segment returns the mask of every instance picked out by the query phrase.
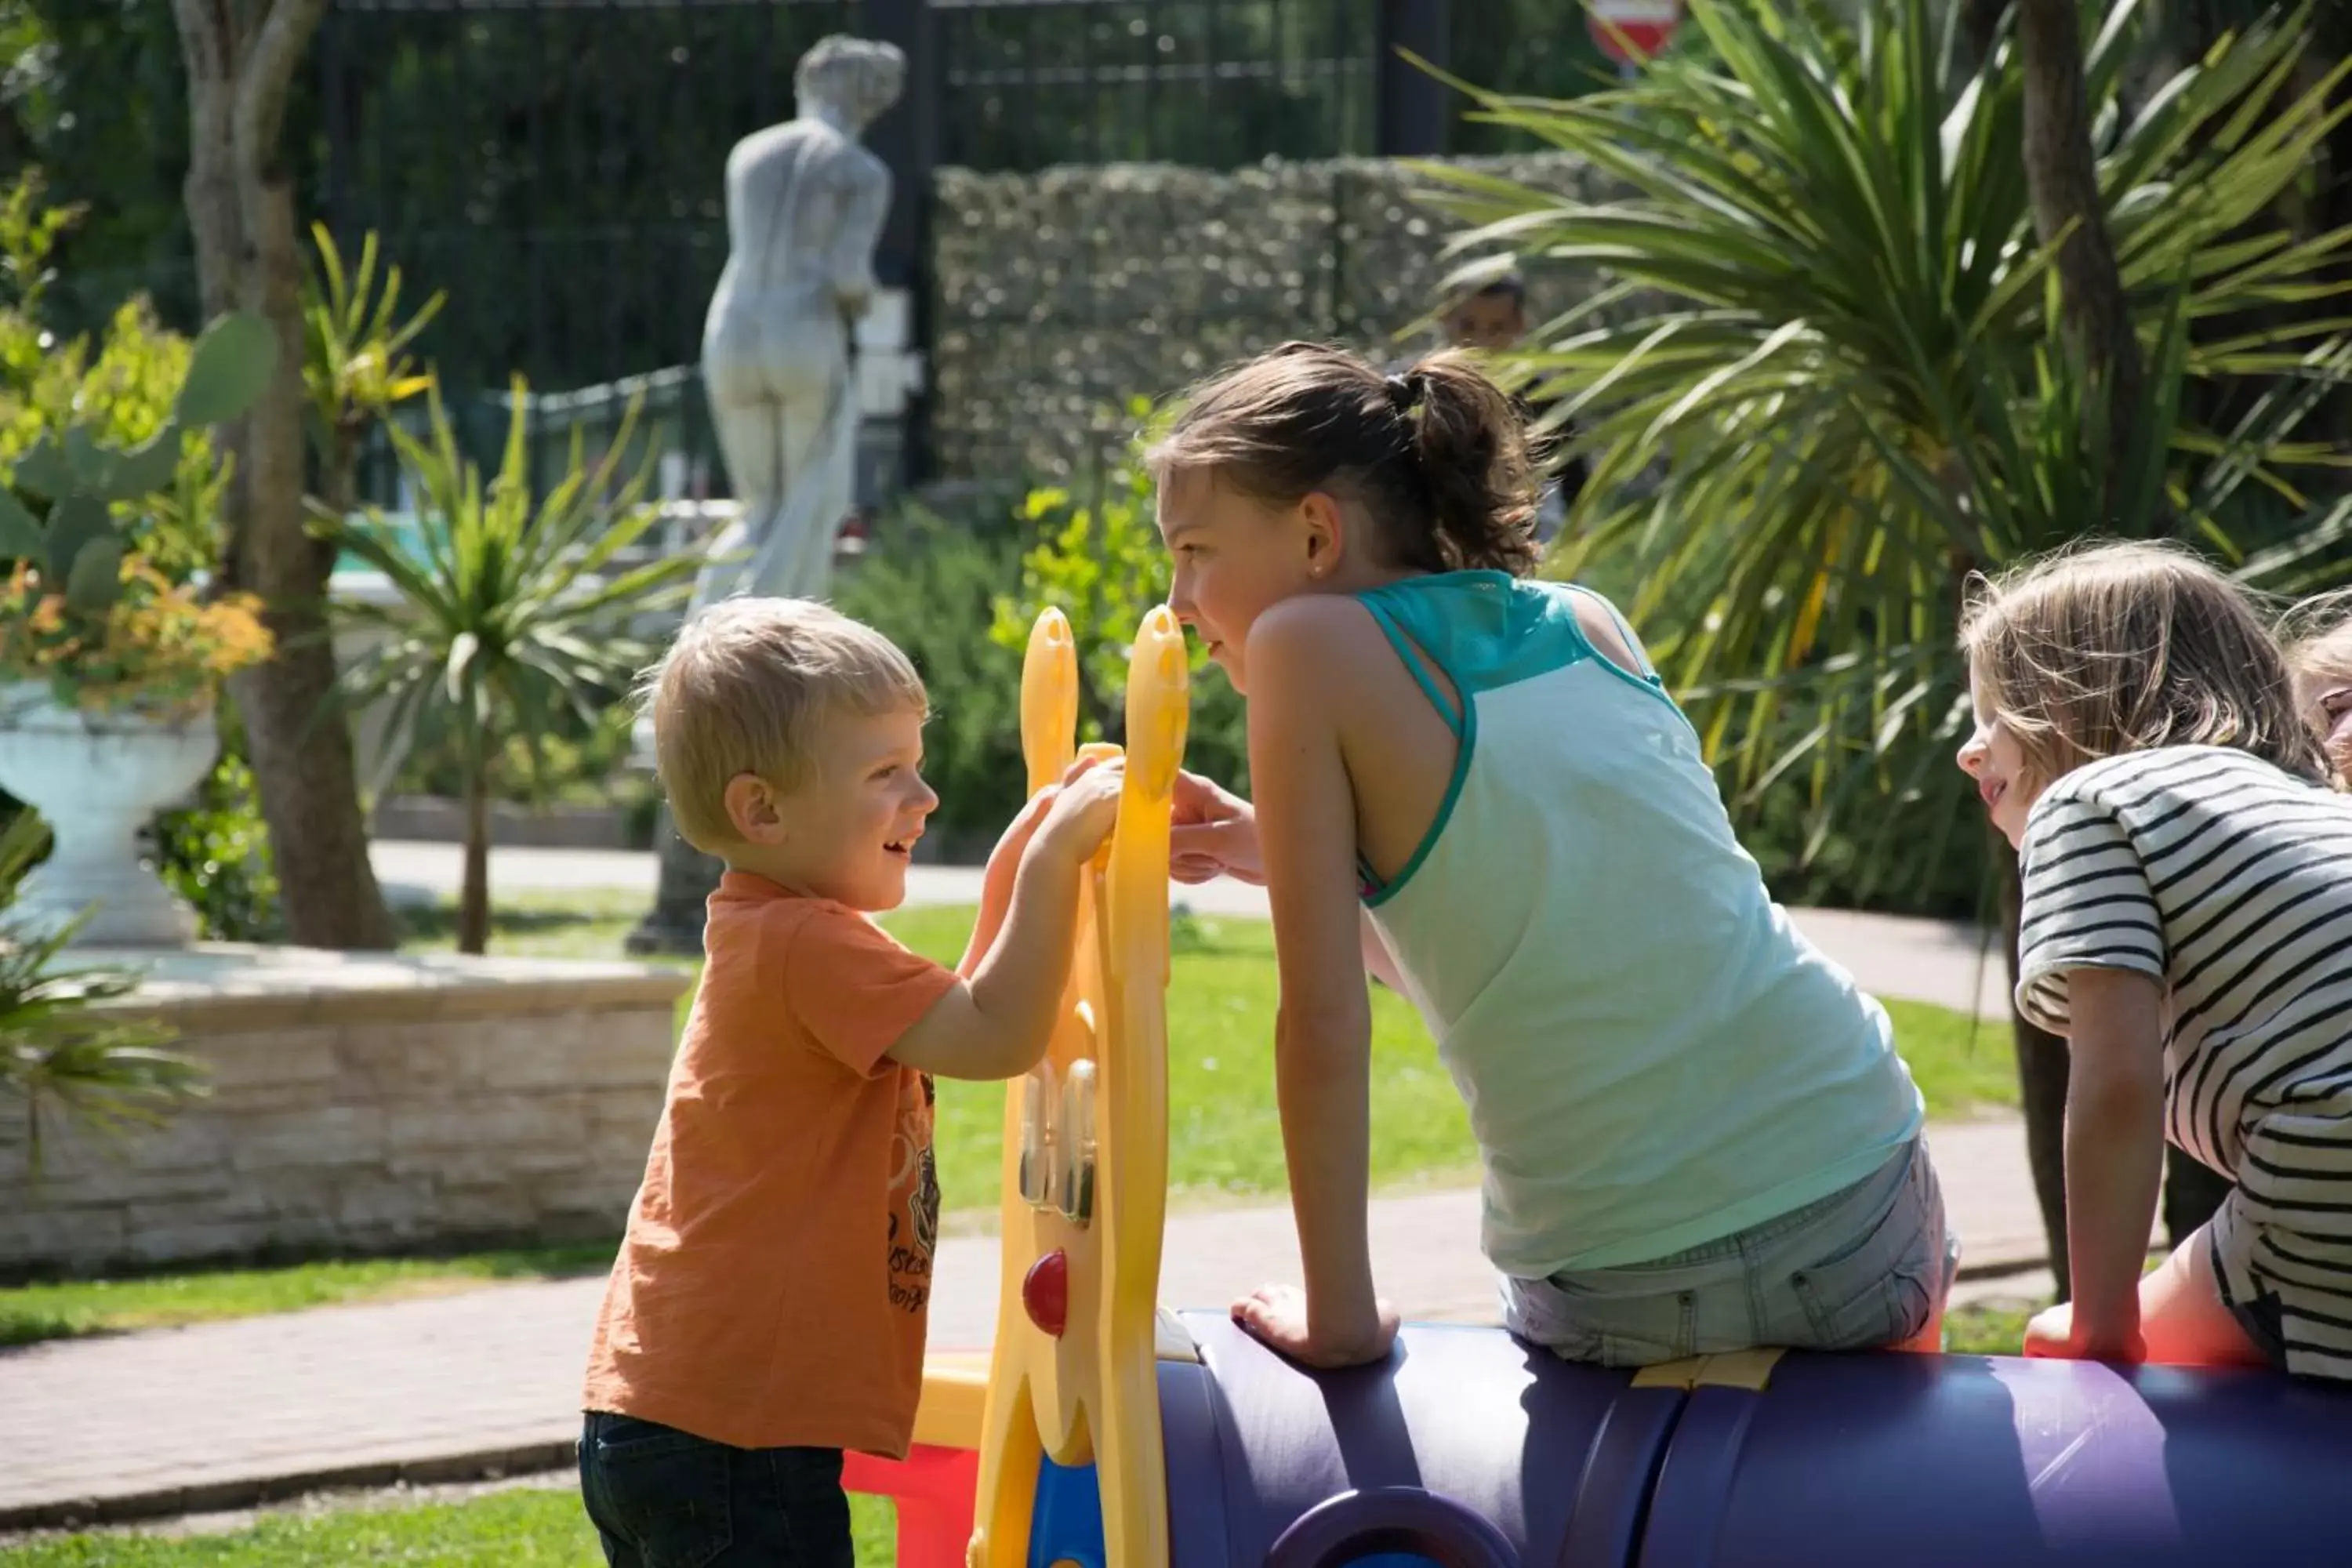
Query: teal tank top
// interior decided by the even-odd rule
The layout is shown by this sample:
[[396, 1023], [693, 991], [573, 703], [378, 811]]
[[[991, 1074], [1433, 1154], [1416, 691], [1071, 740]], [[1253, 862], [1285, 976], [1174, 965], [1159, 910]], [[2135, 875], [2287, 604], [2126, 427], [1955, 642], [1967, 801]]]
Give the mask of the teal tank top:
[[[1483, 571], [1404, 579], [1360, 596], [1460, 740], [1449, 789], [1428, 834], [1393, 882], [1364, 889], [1371, 917], [1467, 1106], [1483, 1162], [1483, 1248], [1504, 1273], [1526, 1279], [1660, 1258], [1748, 1228], [1862, 1180], [1918, 1133], [1925, 1111], [1882, 1007], [1795, 929], [1736, 837], [1696, 732], [1652, 669], [1632, 675], [1591, 647], [1576, 619], [1577, 588]], [[1462, 700], [1458, 715], [1430, 679], [1416, 650], [1448, 679]]]

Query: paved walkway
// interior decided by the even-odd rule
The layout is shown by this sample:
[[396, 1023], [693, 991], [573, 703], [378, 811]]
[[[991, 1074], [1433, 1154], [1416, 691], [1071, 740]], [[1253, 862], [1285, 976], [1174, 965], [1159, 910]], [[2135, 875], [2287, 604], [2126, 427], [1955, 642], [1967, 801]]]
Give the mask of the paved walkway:
[[[233, 1507], [321, 1485], [439, 1479], [564, 1464], [575, 1429], [578, 1381], [601, 1279], [490, 1287], [451, 1296], [0, 1350], [0, 1528]], [[1380, 1199], [1372, 1212], [1376, 1276], [1406, 1316], [1425, 1320], [1494, 1321], [1492, 1278], [1478, 1253], [1476, 1194], [1450, 1192]], [[1996, 962], [1986, 963], [1969, 928], [1832, 911], [1797, 911], [1799, 924], [1874, 991], [1998, 1016], [2004, 1012]], [[2004, 1119], [1934, 1127], [1930, 1136], [1971, 1276], [2033, 1268], [2043, 1248], [2018, 1122]], [[1170, 1219], [1160, 1300], [1180, 1307], [1220, 1304], [1265, 1280], [1298, 1278], [1296, 1241], [1286, 1206], [1179, 1214]], [[501, 848], [493, 854], [492, 885], [499, 892], [621, 890], [651, 899], [656, 871], [649, 854]], [[936, 1264], [932, 1341], [940, 1348], [984, 1347], [993, 1336], [998, 1250], [994, 1237], [948, 1237]], [[374, 861], [391, 897], [405, 901], [447, 898], [457, 883], [456, 846], [379, 842]], [[976, 871], [924, 866], [910, 879], [913, 902], [973, 902]], [[1264, 914], [1259, 890], [1220, 884], [1175, 891], [1174, 898], [1204, 913]], [[2021, 1277], [1969, 1287], [2013, 1293], [2047, 1287]]]
[[[203, 1510], [333, 1484], [386, 1484], [545, 1468], [568, 1462], [584, 1352], [604, 1281], [593, 1279], [482, 1288], [455, 1295], [31, 1346], [0, 1354], [0, 1528]], [[1450, 1192], [1383, 1199], [1373, 1205], [1372, 1247], [1376, 1277], [1409, 1318], [1494, 1322], [1492, 1278], [1478, 1253], [1475, 1194]], [[1968, 1272], [2030, 1264], [2041, 1251], [2017, 1123], [1999, 1121], [1933, 1128], [1930, 1138], [1969, 1250]], [[1296, 1238], [1286, 1207], [1184, 1213], [1171, 1217], [1160, 1298], [1173, 1306], [1219, 1305], [1268, 1279], [1297, 1279]], [[936, 1263], [932, 1344], [942, 1349], [987, 1346], [994, 1331], [999, 1251], [993, 1236], [945, 1238]], [[1980, 1293], [2032, 1289], [2023, 1282], [1988, 1279], [1969, 1288]]]

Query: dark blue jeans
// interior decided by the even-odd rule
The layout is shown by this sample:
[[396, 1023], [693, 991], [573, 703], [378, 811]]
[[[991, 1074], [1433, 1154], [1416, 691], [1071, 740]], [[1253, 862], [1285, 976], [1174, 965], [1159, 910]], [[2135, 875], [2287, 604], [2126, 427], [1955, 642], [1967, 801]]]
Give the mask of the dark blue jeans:
[[583, 1502], [613, 1568], [855, 1568], [848, 1504], [841, 1481], [843, 1456], [839, 1449], [804, 1448], [740, 1449], [629, 1415], [588, 1412], [578, 1450]]

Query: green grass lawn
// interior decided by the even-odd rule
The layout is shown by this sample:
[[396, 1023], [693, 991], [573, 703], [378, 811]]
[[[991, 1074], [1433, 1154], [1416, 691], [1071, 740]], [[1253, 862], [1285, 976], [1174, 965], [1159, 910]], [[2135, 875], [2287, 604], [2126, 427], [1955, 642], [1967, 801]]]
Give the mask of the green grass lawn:
[[[604, 1559], [574, 1489], [504, 1490], [457, 1503], [398, 1503], [267, 1517], [247, 1529], [218, 1535], [165, 1537], [124, 1531], [57, 1536], [0, 1551], [0, 1568], [307, 1568], [400, 1564], [402, 1568], [603, 1568]], [[885, 1499], [851, 1498], [857, 1562], [866, 1568], [880, 1568], [895, 1556], [891, 1507]]]
[[[1277, 1199], [1286, 1189], [1272, 1066], [1272, 1023], [1277, 993], [1270, 927], [1255, 920], [1186, 919], [1175, 926], [1169, 1009], [1171, 1198], [1178, 1206]], [[602, 1269], [612, 1256], [606, 1246], [499, 1252], [446, 1259], [374, 1260], [0, 1289], [0, 1345], [67, 1335], [179, 1323], [453, 1288], [475, 1280], [541, 1277]], [[1403, 999], [1377, 987], [1373, 994], [1372, 1173], [1376, 1185], [1391, 1190], [1472, 1181], [1475, 1158], [1463, 1106], [1419, 1021]], [[2016, 1086], [2005, 1034], [1944, 1008], [1891, 1002], [1900, 1046], [1937, 1118], [2014, 1103]], [[938, 1148], [943, 1203], [967, 1225], [986, 1223], [999, 1201], [1003, 1087], [943, 1081], [939, 1088]], [[503, 900], [496, 920], [493, 952], [610, 959], [643, 907], [635, 897]], [[909, 946], [949, 963], [960, 955], [971, 916], [962, 908], [904, 910], [886, 922]], [[446, 947], [452, 923], [446, 910], [412, 915], [413, 947]]]
[[2023, 1333], [2029, 1319], [2047, 1302], [2038, 1300], [2033, 1302], [1990, 1300], [1956, 1308], [1948, 1312], [1945, 1321], [1945, 1347], [1948, 1353], [2017, 1356], [2021, 1352]]
[[[1273, 1198], [1287, 1191], [1274, 1089], [1272, 1024], [1277, 995], [1271, 928], [1255, 920], [1187, 918], [1174, 927], [1168, 1005], [1171, 1198], [1177, 1203]], [[1402, 998], [1378, 986], [1373, 991], [1372, 1176], [1377, 1186], [1432, 1185], [1473, 1179], [1476, 1160], [1462, 1103], [1417, 1016]], [[2005, 1030], [1937, 1006], [1890, 1001], [1899, 1045], [1936, 1118], [1952, 1118], [2016, 1103], [2013, 1060]], [[644, 908], [640, 898], [593, 896], [501, 900], [492, 951], [510, 953], [610, 958]], [[939, 1163], [944, 1203], [950, 1210], [993, 1210], [998, 1201], [1003, 1089], [998, 1085], [940, 1084]], [[883, 922], [908, 945], [945, 963], [960, 958], [973, 914], [969, 909], [929, 908], [901, 910]], [[446, 911], [435, 911], [415, 923], [415, 945], [446, 947], [455, 920]]]

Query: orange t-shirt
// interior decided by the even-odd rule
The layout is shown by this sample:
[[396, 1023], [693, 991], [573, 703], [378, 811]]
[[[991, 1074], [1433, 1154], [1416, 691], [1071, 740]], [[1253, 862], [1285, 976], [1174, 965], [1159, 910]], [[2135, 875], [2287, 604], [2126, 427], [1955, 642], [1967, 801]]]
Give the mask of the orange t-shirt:
[[931, 1149], [931, 1082], [886, 1054], [956, 981], [953, 973], [909, 952], [853, 909], [794, 895], [758, 877], [730, 871], [708, 903], [705, 970], [669, 1078], [666, 1103], [595, 1328], [583, 1407], [649, 1420], [737, 1447], [820, 1447], [904, 1457], [919, 1394], [939, 1201]]

